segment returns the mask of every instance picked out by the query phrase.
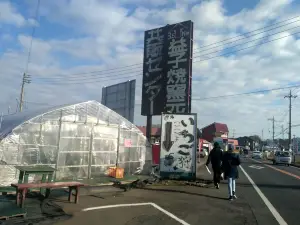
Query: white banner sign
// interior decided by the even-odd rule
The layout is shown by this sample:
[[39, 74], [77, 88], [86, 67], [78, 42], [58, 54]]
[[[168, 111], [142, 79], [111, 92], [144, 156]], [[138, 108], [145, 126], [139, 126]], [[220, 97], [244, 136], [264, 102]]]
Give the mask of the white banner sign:
[[161, 137], [160, 160], [160, 176], [172, 179], [194, 179], [196, 175], [196, 159], [197, 137], [197, 114], [162, 114], [161, 131]]

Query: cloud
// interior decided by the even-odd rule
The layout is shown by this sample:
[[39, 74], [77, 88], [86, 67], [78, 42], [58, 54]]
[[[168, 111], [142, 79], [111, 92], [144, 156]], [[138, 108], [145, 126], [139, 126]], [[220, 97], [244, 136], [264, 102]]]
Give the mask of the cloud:
[[[54, 0], [41, 3], [40, 13], [42, 20], [36, 21], [26, 17], [24, 8], [18, 12], [13, 6], [6, 3], [6, 11], [18, 16], [4, 20], [0, 16], [0, 26], [10, 24], [12, 32], [5, 34], [17, 41], [15, 45], [7, 44], [5, 50], [0, 52], [1, 78], [1, 90], [0, 109], [6, 113], [8, 105], [14, 106], [20, 93], [20, 84], [26, 65], [31, 38], [19, 27], [29, 24], [36, 26], [36, 36], [33, 43], [28, 73], [32, 75], [32, 83], [25, 86], [25, 100], [29, 102], [27, 107], [32, 109], [42, 103], [53, 105], [92, 99], [101, 100], [101, 87], [137, 78], [135, 122], [140, 125], [145, 124], [145, 117], [140, 116], [140, 107], [142, 82], [143, 36], [145, 30], [190, 19], [194, 21], [194, 53], [192, 99], [192, 111], [198, 113], [198, 123], [200, 128], [213, 122], [223, 122], [228, 124], [230, 130], [235, 129], [237, 133], [249, 134], [256, 133], [260, 134], [262, 129], [268, 130], [271, 126], [267, 119], [274, 115], [276, 120], [281, 120], [288, 108], [288, 102], [284, 97], [289, 90], [275, 91], [250, 95], [241, 95], [227, 98], [226, 95], [281, 87], [300, 82], [298, 72], [300, 68], [299, 60], [300, 44], [299, 37], [295, 35], [229, 55], [220, 56], [221, 54], [260, 44], [262, 40], [257, 39], [276, 31], [263, 33], [252, 37], [242, 35], [243, 40], [231, 39], [232, 43], [221, 41], [244, 33], [297, 15], [295, 8], [300, 7], [296, 3], [288, 0], [261, 1], [251, 9], [245, 8], [233, 15], [225, 1], [218, 0], [202, 1], [139, 1], [135, 0], [125, 1], [108, 1], [92, 0], [87, 3], [79, 0]], [[269, 40], [295, 33], [296, 29], [264, 39]], [[298, 123], [297, 119], [300, 115], [297, 104], [293, 113], [293, 122]], [[283, 26], [278, 31], [283, 31], [298, 24]], [[48, 26], [49, 31], [44, 34], [44, 26]], [[155, 117], [154, 122], [159, 124], [159, 117]], [[59, 38], [56, 32], [64, 32]], [[293, 88], [295, 94], [300, 90]], [[231, 47], [240, 43], [244, 45]], [[254, 42], [247, 43], [250, 39]], [[221, 97], [208, 99], [215, 96]]]
[[19, 13], [17, 11], [9, 2], [3, 1], [5, 2], [0, 2], [0, 23], [7, 24], [9, 24], [17, 26], [23, 26], [26, 22], [25, 18]]

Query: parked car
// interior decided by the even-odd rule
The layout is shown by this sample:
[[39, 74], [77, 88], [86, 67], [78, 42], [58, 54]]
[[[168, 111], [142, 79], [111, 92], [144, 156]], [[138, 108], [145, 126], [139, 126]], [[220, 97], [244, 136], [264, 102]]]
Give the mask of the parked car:
[[262, 159], [262, 152], [258, 151], [253, 151], [252, 156], [252, 158]]
[[275, 159], [273, 160], [273, 164], [284, 164], [288, 166], [290, 166], [292, 161], [292, 157], [290, 152], [288, 151], [284, 151], [280, 152], [279, 151], [276, 155], [275, 153]]

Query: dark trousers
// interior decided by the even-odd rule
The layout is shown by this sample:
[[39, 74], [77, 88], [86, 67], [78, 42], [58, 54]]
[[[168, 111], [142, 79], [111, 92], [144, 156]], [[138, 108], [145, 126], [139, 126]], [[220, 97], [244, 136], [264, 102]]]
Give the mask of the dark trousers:
[[214, 185], [216, 185], [220, 183], [221, 175], [221, 168], [219, 167], [214, 167], [212, 168], [213, 170], [213, 175]]

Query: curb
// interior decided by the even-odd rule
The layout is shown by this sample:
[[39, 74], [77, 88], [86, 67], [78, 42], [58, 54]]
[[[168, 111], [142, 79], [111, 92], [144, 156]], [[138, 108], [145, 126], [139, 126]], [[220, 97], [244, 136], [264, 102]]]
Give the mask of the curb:
[[300, 165], [292, 164], [290, 165], [294, 167], [300, 168]]

